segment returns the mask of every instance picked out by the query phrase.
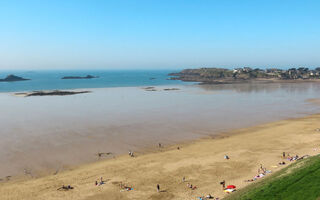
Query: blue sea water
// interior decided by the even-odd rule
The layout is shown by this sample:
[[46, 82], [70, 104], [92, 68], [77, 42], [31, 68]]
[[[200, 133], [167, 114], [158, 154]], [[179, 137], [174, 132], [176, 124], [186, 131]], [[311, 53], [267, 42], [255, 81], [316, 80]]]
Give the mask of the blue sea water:
[[[92, 88], [119, 87], [155, 86], [165, 85], [188, 84], [183, 82], [174, 80], [166, 80], [169, 78], [168, 74], [176, 71], [172, 70], [103, 70], [81, 70], [77, 71], [73, 70], [45, 70], [41, 71], [0, 71], [0, 79], [4, 78], [8, 75], [12, 74], [30, 79], [29, 81], [7, 82], [0, 82], [0, 92], [8, 92], [29, 91], [40, 90], [69, 89]], [[63, 80], [62, 77], [67, 76], [85, 76], [88, 75], [99, 76], [99, 78], [91, 79], [75, 79]]]

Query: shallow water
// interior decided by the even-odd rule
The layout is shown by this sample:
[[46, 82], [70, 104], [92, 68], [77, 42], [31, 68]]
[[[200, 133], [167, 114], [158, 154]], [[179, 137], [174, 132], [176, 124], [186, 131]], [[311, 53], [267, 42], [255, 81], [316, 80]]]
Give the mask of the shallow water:
[[[187, 83], [175, 80], [166, 80], [169, 78], [168, 74], [175, 71], [169, 70], [76, 70], [57, 70], [23, 71], [0, 71], [0, 78], [4, 78], [8, 75], [12, 74], [32, 80], [13, 82], [0, 82], [0, 92], [9, 92], [28, 91], [41, 90], [68, 89], [89, 88], [124, 87], [129, 87], [153, 85], [189, 84]], [[88, 75], [99, 76], [99, 78], [89, 79], [60, 79], [65, 76], [79, 76], [83, 77]]]
[[[0, 93], [0, 106], [0, 139], [0, 177], [22, 173], [25, 168], [34, 172], [49, 169], [55, 170], [71, 165], [97, 160], [96, 153], [101, 152], [125, 153], [129, 150], [137, 150], [149, 147], [156, 147], [158, 142], [169, 144], [216, 134], [220, 132], [293, 117], [299, 117], [319, 112], [320, 108], [305, 101], [309, 98], [320, 98], [320, 84], [316, 83], [276, 83], [272, 84], [245, 84], [223, 85], [194, 85], [156, 86], [157, 91], [146, 91], [139, 87], [125, 87], [92, 89], [92, 93], [69, 96], [23, 97], [17, 97], [9, 93]], [[177, 87], [181, 90], [164, 91], [163, 88]]]

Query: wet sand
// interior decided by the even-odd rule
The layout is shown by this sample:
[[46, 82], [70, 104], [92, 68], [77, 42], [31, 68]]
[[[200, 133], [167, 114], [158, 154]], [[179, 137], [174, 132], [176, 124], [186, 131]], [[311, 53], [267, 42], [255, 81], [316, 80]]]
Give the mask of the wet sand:
[[103, 152], [111, 152], [112, 155], [105, 156], [101, 159], [108, 159], [118, 155], [125, 154], [130, 150], [142, 152], [153, 151], [159, 142], [167, 146], [178, 143], [186, 142], [205, 137], [213, 137], [219, 133], [288, 118], [305, 116], [319, 111], [319, 107], [304, 101], [307, 99], [319, 97], [319, 86], [314, 84], [274, 84], [262, 85], [243, 84], [239, 85], [201, 86], [176, 86], [181, 90], [164, 91], [167, 87], [156, 87], [154, 91], [147, 91], [141, 88], [117, 88], [95, 89], [89, 94], [81, 94], [73, 96], [37, 97], [17, 97], [7, 93], [0, 93], [1, 108], [0, 123], [0, 177], [23, 175], [27, 170], [35, 177], [68, 169], [73, 166], [100, 160], [96, 153]]
[[[282, 152], [290, 153], [290, 155], [315, 155], [320, 153], [320, 132], [316, 129], [320, 128], [320, 114], [318, 114], [296, 119], [292, 119], [275, 122], [249, 128], [235, 130], [223, 134], [216, 138], [206, 138], [183, 144], [175, 145], [149, 153], [143, 154], [139, 153], [133, 158], [126, 155], [90, 164], [83, 165], [60, 173], [39, 178], [33, 178], [25, 176], [0, 183], [0, 199], [6, 200], [23, 199], [44, 199], [48, 200], [61, 199], [80, 200], [119, 199], [150, 199], [154, 200], [159, 199], [194, 199], [198, 196], [210, 194], [221, 198], [226, 195], [221, 188], [220, 181], [225, 180], [227, 184], [233, 184], [240, 188], [253, 183], [247, 183], [243, 181], [252, 178], [256, 175], [261, 164], [269, 170], [276, 171], [284, 167], [276, 165], [282, 160]], [[135, 188], [131, 191], [121, 191], [119, 187], [120, 182]], [[72, 185], [75, 189], [68, 191], [57, 191], [63, 185]], [[95, 181], [101, 177], [106, 181], [102, 186], [95, 186]], [[187, 182], [197, 186], [197, 190], [192, 190], [187, 187]], [[160, 184], [161, 192], [156, 191], [156, 184]], [[225, 154], [229, 156], [229, 160], [224, 159]], [[186, 177], [186, 182], [182, 182], [182, 177]]]

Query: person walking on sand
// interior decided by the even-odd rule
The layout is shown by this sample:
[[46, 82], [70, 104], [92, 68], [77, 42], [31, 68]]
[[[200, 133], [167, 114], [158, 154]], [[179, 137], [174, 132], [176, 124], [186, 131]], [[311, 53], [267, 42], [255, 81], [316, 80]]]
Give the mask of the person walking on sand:
[[160, 186], [161, 185], [157, 184], [157, 192], [160, 192]]

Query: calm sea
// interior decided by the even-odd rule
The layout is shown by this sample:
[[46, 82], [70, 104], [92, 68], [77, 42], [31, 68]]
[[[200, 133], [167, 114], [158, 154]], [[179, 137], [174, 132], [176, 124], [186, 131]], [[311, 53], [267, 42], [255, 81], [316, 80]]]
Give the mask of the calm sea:
[[[179, 81], [167, 80], [170, 77], [167, 75], [175, 70], [114, 70], [106, 71], [98, 70], [62, 71], [47, 71], [0, 71], [0, 78], [4, 78], [8, 75], [12, 74], [26, 78], [31, 79], [30, 81], [10, 82], [0, 82], [0, 92], [11, 92], [24, 91], [43, 90], [66, 89], [93, 88], [120, 87], [126, 87], [145, 86], [154, 85], [152, 86], [179, 84], [187, 84]], [[88, 75], [99, 76], [99, 78], [93, 79], [84, 79], [62, 80], [61, 78], [65, 76], [85, 76]]]

